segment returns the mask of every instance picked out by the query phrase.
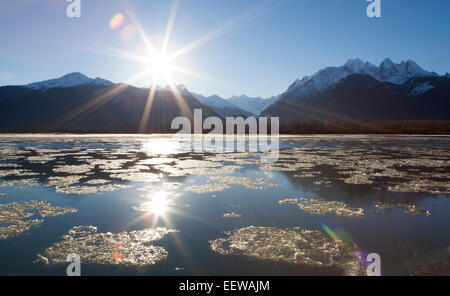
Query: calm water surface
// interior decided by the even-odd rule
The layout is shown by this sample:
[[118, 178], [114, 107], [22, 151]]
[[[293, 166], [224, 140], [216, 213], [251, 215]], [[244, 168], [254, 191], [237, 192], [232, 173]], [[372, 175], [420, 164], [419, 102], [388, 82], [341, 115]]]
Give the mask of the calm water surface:
[[450, 137], [360, 136], [333, 136], [281, 137], [278, 162], [274, 163], [260, 163], [260, 153], [208, 153], [192, 152], [190, 142], [166, 136], [73, 136], [69, 135], [29, 136], [0, 136], [0, 275], [66, 275], [66, 255], [73, 253], [81, 255], [83, 275], [322, 275], [361, 274], [366, 268], [365, 256], [370, 253], [380, 253], [383, 275], [433, 274], [450, 274]]

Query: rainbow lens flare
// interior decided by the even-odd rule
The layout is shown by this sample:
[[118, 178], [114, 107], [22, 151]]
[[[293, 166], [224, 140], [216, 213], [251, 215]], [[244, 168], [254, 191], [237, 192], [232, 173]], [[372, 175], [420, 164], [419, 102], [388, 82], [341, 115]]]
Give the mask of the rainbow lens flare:
[[125, 17], [124, 16], [122, 13], [118, 13], [120, 14], [117, 14], [112, 18], [110, 22], [110, 26], [112, 29], [116, 29], [120, 27], [124, 22]]

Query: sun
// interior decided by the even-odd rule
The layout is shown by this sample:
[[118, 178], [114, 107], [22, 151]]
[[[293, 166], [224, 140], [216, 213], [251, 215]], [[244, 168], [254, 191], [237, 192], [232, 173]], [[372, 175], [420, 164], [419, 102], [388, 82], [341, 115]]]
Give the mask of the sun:
[[[180, 60], [183, 56], [199, 47], [216, 39], [225, 33], [242, 25], [248, 22], [251, 17], [258, 15], [271, 5], [276, 1], [272, 0], [232, 20], [200, 37], [200, 38], [189, 43], [185, 46], [169, 54], [168, 52], [171, 35], [179, 6], [181, 0], [172, 0], [172, 4], [168, 21], [161, 48], [155, 47], [152, 38], [145, 31], [131, 11], [127, 10], [127, 17], [131, 20], [132, 25], [139, 35], [145, 47], [143, 51], [139, 46], [137, 52], [128, 52], [120, 49], [110, 48], [106, 48], [110, 53], [119, 57], [137, 62], [144, 68], [124, 83], [119, 84], [105, 94], [99, 96], [88, 102], [69, 116], [72, 118], [92, 108], [96, 108], [112, 97], [126, 90], [130, 84], [131, 85], [137, 81], [144, 79], [148, 82], [146, 77], [152, 76], [151, 86], [148, 90], [148, 94], [142, 114], [138, 132], [142, 133], [146, 132], [152, 107], [153, 101], [157, 93], [159, 83], [166, 82], [166, 88], [172, 92], [177, 103], [184, 113], [193, 113], [183, 98], [174, 82], [173, 75], [175, 73], [194, 77], [217, 83], [218, 81], [210, 77], [199, 74], [178, 64], [175, 64], [175, 60], [182, 64], [184, 60]], [[110, 26], [113, 29], [120, 27], [124, 16], [121, 14], [117, 19], [117, 27], [114, 21]]]
[[173, 59], [169, 56], [163, 53], [159, 53], [155, 54], [149, 59], [148, 64], [148, 70], [153, 73], [157, 75], [170, 75], [175, 66]]

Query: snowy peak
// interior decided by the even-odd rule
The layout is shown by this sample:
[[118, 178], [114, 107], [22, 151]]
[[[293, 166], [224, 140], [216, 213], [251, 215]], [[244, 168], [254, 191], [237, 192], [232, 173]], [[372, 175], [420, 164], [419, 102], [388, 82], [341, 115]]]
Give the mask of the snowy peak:
[[106, 86], [114, 84], [107, 80], [101, 78], [97, 78], [93, 79], [86, 76], [78, 72], [73, 72], [75, 73], [70, 73], [66, 75], [59, 78], [38, 82], [33, 83], [23, 86], [25, 87], [37, 90], [45, 90], [60, 87], [65, 88], [77, 86], [82, 85], [92, 84], [97, 85], [102, 85]]
[[349, 72], [354, 73], [369, 73], [374, 71], [375, 69], [375, 67], [369, 63], [368, 62], [364, 62], [358, 58], [356, 59], [352, 59], [348, 60], [346, 64], [344, 66]]
[[254, 114], [259, 115], [267, 108], [275, 102], [278, 97], [273, 97], [266, 99], [258, 97], [250, 97], [243, 95], [239, 96], [234, 96], [228, 99], [229, 102], [244, 110], [248, 111]]
[[224, 99], [217, 95], [214, 95], [207, 97], [195, 93], [191, 93], [195, 98], [203, 104], [207, 106], [212, 108], [216, 113], [223, 117], [231, 117], [242, 116], [246, 117], [248, 116], [252, 116], [253, 114], [247, 110], [241, 108]]
[[378, 67], [367, 62], [364, 62], [360, 59], [350, 59], [342, 67], [328, 67], [321, 70], [311, 76], [305, 76], [302, 80], [297, 80], [288, 88], [287, 93], [292, 97], [305, 97], [332, 85], [352, 74], [363, 74], [371, 76], [379, 81], [388, 82], [396, 84], [402, 84], [411, 78], [416, 77], [433, 76], [437, 76], [437, 74], [433, 72], [429, 72], [423, 69], [414, 62], [410, 60], [401, 62], [398, 64], [393, 63], [389, 58], [385, 58]]
[[389, 70], [394, 68], [395, 66], [395, 65], [392, 61], [391, 59], [387, 58], [383, 60], [379, 67], [382, 70]]

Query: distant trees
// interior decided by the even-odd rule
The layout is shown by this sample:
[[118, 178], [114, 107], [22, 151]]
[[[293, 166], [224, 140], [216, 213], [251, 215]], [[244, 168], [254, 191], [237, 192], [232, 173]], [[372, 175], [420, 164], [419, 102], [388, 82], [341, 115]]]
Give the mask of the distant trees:
[[[421, 120], [389, 121], [368, 122], [332, 121], [327, 122], [319, 121], [295, 121], [288, 124], [280, 124], [280, 134], [377, 134], [441, 134], [450, 135], [450, 121], [440, 120]], [[119, 126], [100, 127], [52, 126], [28, 126], [5, 128], [0, 128], [0, 133], [103, 133], [121, 133], [128, 134], [139, 133], [135, 126]], [[147, 134], [177, 133], [169, 125], [163, 124], [156, 125], [152, 124], [146, 131]], [[269, 121], [268, 131], [272, 130]], [[249, 133], [248, 126], [245, 133]], [[207, 129], [204, 133], [212, 131]], [[222, 129], [226, 134], [226, 128]]]
[[280, 134], [450, 134], [450, 121], [438, 120], [417, 120], [395, 121], [389, 121], [368, 122], [332, 121], [328, 122], [314, 121], [295, 121], [288, 124], [284, 124], [280, 126]]

